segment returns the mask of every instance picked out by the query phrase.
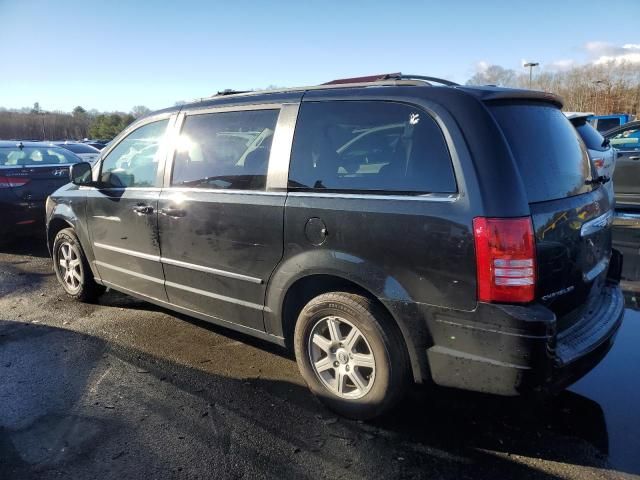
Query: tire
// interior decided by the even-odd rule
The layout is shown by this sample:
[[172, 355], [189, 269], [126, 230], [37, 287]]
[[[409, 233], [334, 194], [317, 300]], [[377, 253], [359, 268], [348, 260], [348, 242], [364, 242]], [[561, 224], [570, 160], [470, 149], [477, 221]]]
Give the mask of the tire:
[[68, 295], [82, 302], [90, 303], [96, 301], [99, 296], [106, 291], [104, 287], [96, 283], [81, 245], [76, 234], [72, 228], [64, 228], [55, 237], [52, 250], [53, 266], [58, 280]]
[[409, 382], [410, 374], [408, 355], [400, 331], [384, 310], [370, 299], [357, 294], [342, 292], [333, 292], [320, 295], [309, 302], [300, 313], [295, 327], [294, 344], [296, 358], [300, 372], [313, 394], [321, 400], [328, 408], [345, 417], [361, 420], [371, 419], [390, 409], [403, 395]]

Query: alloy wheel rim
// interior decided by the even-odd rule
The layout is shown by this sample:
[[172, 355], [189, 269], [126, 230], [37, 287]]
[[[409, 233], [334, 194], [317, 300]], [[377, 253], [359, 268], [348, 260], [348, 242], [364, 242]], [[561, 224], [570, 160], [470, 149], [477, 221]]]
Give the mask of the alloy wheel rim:
[[326, 388], [334, 394], [342, 398], [357, 399], [366, 395], [371, 389], [374, 383], [376, 370], [376, 364], [372, 349], [363, 333], [349, 321], [337, 316], [326, 316], [317, 321], [311, 330], [308, 347], [309, 357], [313, 371]]
[[69, 292], [75, 292], [79, 290], [83, 281], [83, 274], [81, 266], [80, 254], [77, 247], [68, 242], [62, 242], [58, 249], [58, 269], [64, 285]]

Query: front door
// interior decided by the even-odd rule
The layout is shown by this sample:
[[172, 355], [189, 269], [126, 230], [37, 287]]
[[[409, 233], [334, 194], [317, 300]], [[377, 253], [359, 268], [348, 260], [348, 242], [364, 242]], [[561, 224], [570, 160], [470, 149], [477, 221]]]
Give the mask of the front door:
[[164, 181], [168, 184], [160, 196], [158, 217], [167, 294], [171, 303], [222, 321], [240, 324], [260, 331], [264, 330], [263, 313], [266, 283], [283, 254], [283, 214], [286, 192], [271, 192], [266, 189], [267, 170], [279, 111], [277, 104], [263, 107], [242, 108], [238, 110], [220, 109], [186, 114], [176, 145], [172, 174]]
[[628, 206], [640, 206], [640, 126], [633, 126], [624, 129], [610, 138], [611, 145], [618, 149], [618, 156], [613, 177], [614, 188], [616, 196], [616, 201], [621, 207]]
[[158, 201], [162, 181], [164, 158], [166, 154], [164, 138], [171, 118], [164, 117], [135, 128], [127, 135], [106, 155], [101, 164], [99, 177], [103, 186], [90, 189], [87, 199], [87, 220], [97, 269], [105, 285], [116, 287], [163, 301], [167, 300], [161, 263], [158, 233]]

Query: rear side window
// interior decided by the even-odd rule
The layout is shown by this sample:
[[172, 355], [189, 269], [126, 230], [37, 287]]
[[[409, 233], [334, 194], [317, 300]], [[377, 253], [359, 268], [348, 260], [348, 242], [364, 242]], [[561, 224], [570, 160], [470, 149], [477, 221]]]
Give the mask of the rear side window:
[[63, 149], [55, 147], [24, 147], [21, 149], [18, 147], [0, 147], [0, 166], [28, 166], [49, 165], [79, 163], [81, 159], [69, 152]]
[[532, 203], [569, 197], [592, 191], [595, 187], [585, 183], [592, 178], [591, 164], [587, 152], [574, 127], [558, 108], [541, 104], [501, 104], [490, 107], [508, 142], [519, 168], [521, 178], [527, 191], [528, 199]]
[[303, 103], [299, 114], [292, 153], [289, 177], [289, 188], [303, 190], [393, 193], [451, 193], [457, 190], [449, 153], [442, 132], [433, 119], [425, 112], [415, 107], [399, 103], [376, 101], [331, 101]]
[[579, 133], [587, 148], [593, 150], [604, 151], [608, 148], [604, 146], [605, 140], [603, 136], [589, 123], [585, 120], [575, 124], [574, 123], [575, 127]]
[[253, 110], [245, 111], [215, 113], [187, 116], [177, 143], [171, 185], [195, 188], [257, 190], [265, 190], [268, 163], [273, 135], [276, 126], [279, 110]]

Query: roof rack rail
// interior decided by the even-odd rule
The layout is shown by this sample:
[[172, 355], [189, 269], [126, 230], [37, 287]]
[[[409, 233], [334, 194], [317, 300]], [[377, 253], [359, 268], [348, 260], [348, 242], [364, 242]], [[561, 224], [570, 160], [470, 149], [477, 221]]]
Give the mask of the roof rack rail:
[[214, 96], [222, 96], [240, 94], [248, 93], [252, 92], [251, 90], [239, 91], [240, 90], [226, 89], [224, 90], [216, 92], [218, 93]]
[[349, 78], [337, 79], [320, 85], [260, 90], [238, 91], [231, 89], [220, 91], [215, 95], [208, 97], [194, 99], [193, 102], [202, 102], [208, 99], [213, 99], [220, 96], [243, 95], [255, 95], [288, 92], [295, 92], [313, 90], [365, 87], [390, 86], [418, 86], [422, 85], [431, 86], [435, 83], [447, 86], [459, 86], [459, 84], [443, 79], [435, 77], [416, 75], [404, 75], [400, 73], [392, 73], [390, 74], [384, 74]]
[[436, 83], [447, 86], [460, 86], [459, 84], [448, 80], [430, 76], [400, 74], [398, 79], [405, 80], [419, 80], [424, 81], [429, 84]]
[[414, 75], [410, 75], [399, 73], [380, 74], [358, 77], [346, 78], [333, 80], [320, 85], [338, 85], [358, 83], [372, 83], [393, 80], [417, 80], [431, 86], [433, 82], [436, 83], [447, 86], [459, 86], [459, 84], [440, 78], [430, 76]]

